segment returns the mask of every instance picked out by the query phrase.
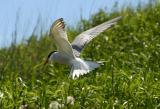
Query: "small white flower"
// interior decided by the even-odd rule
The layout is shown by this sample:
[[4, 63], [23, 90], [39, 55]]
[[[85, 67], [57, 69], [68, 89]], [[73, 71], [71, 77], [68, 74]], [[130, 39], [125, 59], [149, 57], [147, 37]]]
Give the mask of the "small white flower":
[[84, 86], [82, 89], [83, 90], [85, 90]]
[[3, 98], [4, 93], [0, 91], [0, 98]]
[[59, 109], [64, 107], [64, 104], [61, 104], [56, 101], [52, 101], [49, 105], [49, 109]]
[[22, 105], [18, 108], [21, 109], [27, 109], [28, 105], [27, 107], [27, 104], [23, 104], [25, 105]]
[[105, 39], [107, 42], [109, 40], [108, 36], [106, 36]]
[[67, 104], [74, 105], [75, 100], [72, 96], [68, 96], [67, 99]]

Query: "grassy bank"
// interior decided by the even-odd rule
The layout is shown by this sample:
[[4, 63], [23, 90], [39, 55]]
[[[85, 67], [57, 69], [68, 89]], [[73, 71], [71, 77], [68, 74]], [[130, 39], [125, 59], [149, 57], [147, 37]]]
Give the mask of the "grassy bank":
[[[121, 15], [123, 18], [117, 25], [101, 34], [94, 40], [88, 46], [83, 52], [82, 57], [88, 59], [88, 57], [94, 60], [104, 60], [106, 61], [104, 65], [94, 71], [75, 80], [68, 78], [70, 70], [68, 66], [63, 66], [59, 64], [52, 64], [47, 66], [43, 66], [43, 62], [49, 52], [56, 49], [52, 40], [46, 35], [42, 35], [38, 40], [36, 36], [31, 36], [26, 42], [6, 48], [0, 50], [0, 109], [16, 109], [23, 105], [28, 107], [30, 109], [49, 108], [54, 100], [60, 104], [63, 104], [63, 108], [73, 108], [75, 109], [80, 108], [87, 109], [93, 108], [101, 109], [105, 108], [112, 109], [110, 108], [127, 109], [156, 109], [160, 108], [160, 3], [154, 4], [156, 5], [151, 4], [144, 7], [139, 7], [135, 10], [128, 8], [124, 10], [115, 12], [108, 14], [101, 9], [97, 14], [91, 16], [90, 21], [82, 19], [76, 29], [74, 28], [69, 28], [68, 35], [71, 42], [77, 34], [91, 27], [99, 24], [110, 19]], [[72, 96], [75, 100], [73, 105], [67, 102], [67, 96]]]

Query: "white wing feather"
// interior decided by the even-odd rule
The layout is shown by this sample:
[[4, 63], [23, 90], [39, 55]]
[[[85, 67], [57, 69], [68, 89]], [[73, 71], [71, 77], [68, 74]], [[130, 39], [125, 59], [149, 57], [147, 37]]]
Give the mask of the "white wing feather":
[[50, 31], [50, 36], [54, 38], [54, 41], [57, 48], [59, 52], [60, 52], [69, 56], [73, 58], [75, 57], [73, 53], [73, 52], [70, 42], [69, 43], [68, 39], [65, 29], [65, 25], [62, 18], [61, 18], [57, 20], [52, 24]]

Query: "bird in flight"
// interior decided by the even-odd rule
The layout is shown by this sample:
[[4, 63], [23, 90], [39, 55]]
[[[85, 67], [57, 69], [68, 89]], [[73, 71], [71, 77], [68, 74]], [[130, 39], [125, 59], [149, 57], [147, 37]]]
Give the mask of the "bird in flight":
[[97, 62], [91, 61], [87, 61], [80, 58], [80, 55], [85, 46], [94, 38], [100, 34], [100, 33], [109, 28], [117, 23], [117, 21], [121, 19], [121, 16], [120, 16], [105, 22], [101, 24], [83, 32], [76, 37], [71, 44], [70, 41], [69, 43], [65, 28], [65, 24], [64, 23], [63, 18], [58, 19], [51, 25], [49, 36], [52, 37], [57, 48], [57, 51], [54, 51], [50, 52], [44, 64], [46, 64], [51, 61], [54, 61], [62, 64], [66, 64], [70, 66], [71, 68], [70, 75], [73, 79], [77, 78], [81, 75], [86, 74], [98, 67], [100, 66]]

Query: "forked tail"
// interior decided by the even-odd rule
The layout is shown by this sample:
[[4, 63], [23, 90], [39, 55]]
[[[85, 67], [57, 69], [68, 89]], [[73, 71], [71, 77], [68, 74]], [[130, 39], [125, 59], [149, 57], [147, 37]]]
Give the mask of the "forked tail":
[[75, 58], [77, 59], [74, 61], [73, 61], [71, 70], [70, 75], [70, 77], [71, 75], [74, 80], [76, 77], [78, 78], [81, 74], [82, 75], [87, 74], [88, 73], [96, 68], [100, 66], [97, 62], [89, 61], [85, 61], [79, 58]]

